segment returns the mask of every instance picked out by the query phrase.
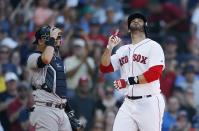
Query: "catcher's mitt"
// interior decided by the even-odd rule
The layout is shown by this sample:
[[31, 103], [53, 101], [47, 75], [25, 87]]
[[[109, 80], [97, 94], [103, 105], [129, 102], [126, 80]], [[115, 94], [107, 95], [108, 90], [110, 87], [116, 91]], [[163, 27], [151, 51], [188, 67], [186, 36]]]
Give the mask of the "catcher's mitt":
[[84, 128], [84, 127], [75, 115], [73, 110], [67, 113], [67, 114], [69, 118], [70, 123], [73, 131], [79, 131]]

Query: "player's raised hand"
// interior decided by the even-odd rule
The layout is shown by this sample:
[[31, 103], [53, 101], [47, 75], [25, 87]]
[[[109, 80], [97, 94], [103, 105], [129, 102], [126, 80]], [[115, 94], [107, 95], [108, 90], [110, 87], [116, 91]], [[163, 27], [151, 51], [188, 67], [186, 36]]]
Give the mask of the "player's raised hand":
[[126, 88], [127, 84], [125, 80], [126, 79], [117, 79], [119, 80], [115, 80], [114, 82], [114, 86], [117, 90], [118, 89]]
[[121, 42], [121, 38], [118, 37], [119, 29], [117, 29], [115, 33], [109, 37], [107, 48], [110, 49], [112, 49]]

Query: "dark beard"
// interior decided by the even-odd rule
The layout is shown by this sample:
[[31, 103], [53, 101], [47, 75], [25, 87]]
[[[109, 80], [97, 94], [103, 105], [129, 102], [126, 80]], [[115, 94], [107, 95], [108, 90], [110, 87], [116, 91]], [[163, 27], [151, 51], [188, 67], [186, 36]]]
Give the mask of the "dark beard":
[[59, 46], [55, 46], [55, 55], [58, 57], [60, 57]]
[[132, 32], [137, 31], [144, 32], [144, 27], [138, 24], [133, 25], [135, 24], [130, 24], [130, 31]]

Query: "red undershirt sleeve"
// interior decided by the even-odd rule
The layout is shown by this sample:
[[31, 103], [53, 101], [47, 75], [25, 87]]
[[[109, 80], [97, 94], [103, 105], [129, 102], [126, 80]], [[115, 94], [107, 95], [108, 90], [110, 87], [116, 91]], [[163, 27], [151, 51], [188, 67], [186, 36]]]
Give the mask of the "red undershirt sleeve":
[[107, 66], [103, 66], [105, 65], [100, 64], [100, 71], [103, 73], [109, 73], [114, 72], [114, 69], [111, 63]]
[[149, 69], [149, 70], [143, 73], [144, 76], [147, 82], [150, 83], [151, 82], [159, 79], [162, 73], [163, 65], [156, 65], [158, 66], [154, 66], [150, 68]]

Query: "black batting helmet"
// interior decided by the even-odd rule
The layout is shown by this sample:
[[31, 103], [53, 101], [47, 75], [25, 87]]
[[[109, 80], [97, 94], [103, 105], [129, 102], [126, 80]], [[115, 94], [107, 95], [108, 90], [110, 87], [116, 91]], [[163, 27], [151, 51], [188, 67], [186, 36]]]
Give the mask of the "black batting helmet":
[[142, 13], [138, 12], [137, 12], [135, 13], [134, 13], [130, 15], [129, 14], [128, 21], [128, 29], [130, 29], [130, 25], [132, 20], [136, 18], [139, 18], [143, 20], [144, 22], [144, 30], [147, 37], [147, 19]]
[[50, 37], [50, 30], [51, 28], [48, 24], [47, 26], [43, 26], [38, 29], [35, 34], [35, 38], [36, 40], [32, 43], [34, 44], [38, 44], [38, 40], [42, 38], [43, 39], [46, 41], [48, 41]]

